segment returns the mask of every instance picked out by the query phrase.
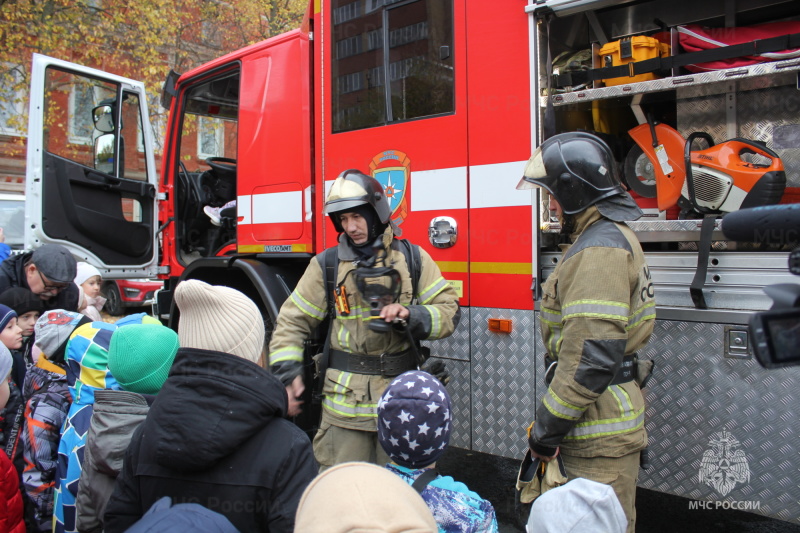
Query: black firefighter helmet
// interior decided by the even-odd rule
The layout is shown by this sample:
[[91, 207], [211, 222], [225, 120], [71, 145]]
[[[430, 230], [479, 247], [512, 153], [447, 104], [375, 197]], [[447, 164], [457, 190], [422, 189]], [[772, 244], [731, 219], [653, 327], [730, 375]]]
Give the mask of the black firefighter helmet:
[[621, 183], [616, 164], [611, 151], [607, 144], [598, 137], [586, 132], [570, 132], [556, 135], [543, 142], [536, 150], [526, 165], [523, 177], [516, 189], [527, 189], [542, 187], [551, 193], [561, 206], [564, 214], [576, 214], [605, 199], [617, 195], [623, 195], [630, 198]]

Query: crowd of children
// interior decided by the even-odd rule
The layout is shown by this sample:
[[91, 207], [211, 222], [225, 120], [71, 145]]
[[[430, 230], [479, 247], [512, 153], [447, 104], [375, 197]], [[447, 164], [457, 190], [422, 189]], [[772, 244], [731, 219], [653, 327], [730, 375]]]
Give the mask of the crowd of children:
[[[442, 382], [427, 372], [409, 371], [393, 379], [378, 401], [378, 441], [391, 460], [384, 468], [364, 463], [345, 463], [319, 473], [308, 437], [287, 419], [288, 401], [284, 385], [265, 368], [264, 325], [258, 307], [240, 291], [195, 280], [181, 281], [174, 293], [181, 316], [177, 334], [143, 312], [109, 324], [99, 318], [101, 273], [89, 264], [77, 264], [74, 282], [80, 289], [80, 312], [62, 309], [44, 310], [41, 298], [21, 286], [0, 292], [0, 424], [0, 531], [35, 532], [209, 531], [334, 532], [342, 531], [498, 532], [493, 505], [451, 477], [437, 474], [436, 463], [448, 446], [452, 425], [450, 398]], [[528, 531], [556, 531], [546, 513], [569, 500], [576, 512], [564, 515], [575, 523], [608, 504], [606, 529], [624, 523], [624, 515], [607, 486], [580, 485], [574, 481], [537, 500], [540, 512], [532, 513]]]

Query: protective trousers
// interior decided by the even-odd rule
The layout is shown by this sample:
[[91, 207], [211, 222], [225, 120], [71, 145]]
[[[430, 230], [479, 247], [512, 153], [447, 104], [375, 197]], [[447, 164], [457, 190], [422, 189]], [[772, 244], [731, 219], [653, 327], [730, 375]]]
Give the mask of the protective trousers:
[[640, 451], [616, 458], [606, 457], [577, 457], [561, 452], [569, 480], [581, 477], [609, 485], [613, 488], [624, 510], [628, 522], [626, 533], [634, 533], [636, 517], [635, 500], [640, 461]]
[[377, 432], [371, 431], [362, 431], [342, 428], [323, 421], [321, 426], [314, 438], [313, 445], [314, 454], [320, 466], [320, 473], [337, 464], [354, 461], [371, 463], [383, 466], [390, 462], [390, 459], [379, 443], [377, 437]]

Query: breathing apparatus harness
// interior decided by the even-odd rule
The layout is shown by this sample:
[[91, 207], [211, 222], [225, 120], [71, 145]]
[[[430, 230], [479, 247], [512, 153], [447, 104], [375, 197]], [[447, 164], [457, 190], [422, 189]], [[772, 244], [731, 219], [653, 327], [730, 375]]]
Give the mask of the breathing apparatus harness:
[[[359, 266], [346, 275], [354, 274], [356, 280], [356, 284], [365, 302], [369, 303], [372, 318], [368, 326], [371, 330], [379, 332], [389, 332], [392, 328], [405, 330], [411, 348], [399, 354], [384, 354], [377, 356], [355, 354], [332, 349], [330, 345], [330, 339], [337, 308], [344, 314], [350, 313], [344, 284], [346, 277], [337, 286], [336, 281], [338, 274], [338, 247], [334, 246], [325, 250], [321, 255], [327, 303], [327, 314], [328, 326], [322, 353], [318, 361], [318, 378], [316, 384], [314, 397], [315, 401], [321, 398], [324, 379], [327, 368], [332, 367], [364, 374], [395, 376], [413, 367], [422, 365], [430, 354], [429, 348], [421, 346], [419, 342], [413, 339], [405, 321], [401, 319], [392, 325], [378, 318], [381, 310], [386, 304], [396, 302], [400, 292], [400, 274], [392, 266], [372, 267], [377, 260], [376, 256], [359, 262]], [[390, 247], [403, 253], [408, 266], [412, 285], [412, 305], [417, 303], [417, 287], [420, 275], [421, 261], [419, 247], [410, 243], [406, 240], [394, 239]], [[388, 276], [391, 282], [389, 288], [377, 281]]]

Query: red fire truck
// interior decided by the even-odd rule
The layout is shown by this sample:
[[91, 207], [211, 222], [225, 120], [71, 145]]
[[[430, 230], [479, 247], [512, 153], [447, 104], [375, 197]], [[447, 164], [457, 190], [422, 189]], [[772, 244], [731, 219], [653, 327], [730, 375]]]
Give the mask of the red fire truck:
[[[461, 297], [462, 323], [452, 338], [431, 345], [435, 356], [447, 359], [453, 379], [454, 446], [509, 457], [521, 457], [526, 444], [524, 435], [544, 386], [537, 300], [540, 285], [559, 260], [557, 237], [544, 194], [515, 189], [532, 149], [542, 140], [544, 119], [553, 120], [558, 130], [599, 130], [612, 142], [632, 143], [626, 133], [649, 115], [686, 135], [691, 131], [721, 129], [720, 139], [742, 135], [771, 144], [784, 163], [790, 186], [797, 186], [800, 148], [791, 134], [799, 119], [798, 60], [687, 75], [682, 69], [607, 85], [596, 79], [579, 88], [549, 84], [549, 55], [599, 49], [600, 44], [642, 33], [673, 32], [682, 24], [739, 25], [798, 18], [790, 1], [747, 0], [736, 2], [561, 0], [470, 2], [463, 0], [328, 0], [311, 2], [303, 27], [219, 58], [189, 72], [168, 77], [161, 104], [169, 109], [160, 174], [155, 166], [144, 86], [138, 82], [43, 56], [34, 56], [27, 166], [28, 245], [59, 242], [112, 277], [159, 277], [166, 282], [157, 299], [157, 314], [170, 325], [180, 320], [170, 294], [180, 280], [193, 278], [237, 288], [254, 298], [269, 328], [312, 256], [336, 242], [336, 232], [321, 213], [327, 187], [344, 169], [357, 168], [383, 183], [402, 236], [426, 248]], [[699, 253], [700, 221], [674, 218], [642, 199], [650, 217], [633, 225], [645, 248], [655, 283], [658, 308], [656, 333], [644, 356], [657, 360], [657, 372], [647, 390], [651, 469], [641, 473], [641, 486], [795, 521], [800, 517], [800, 490], [794, 476], [800, 466], [800, 424], [793, 407], [800, 380], [798, 369], [769, 372], [758, 366], [748, 346], [748, 317], [772, 304], [760, 289], [773, 282], [794, 282], [786, 267], [786, 250], [740, 248], [713, 231], [714, 246], [707, 257]], [[689, 294], [699, 260], [703, 263], [705, 308], [696, 305]], [[71, 142], [75, 120], [91, 120], [83, 142]], [[80, 101], [90, 118], [75, 118]], [[648, 168], [640, 153], [635, 168]], [[789, 128], [778, 143], [777, 127]], [[213, 222], [206, 208], [220, 211]]]

